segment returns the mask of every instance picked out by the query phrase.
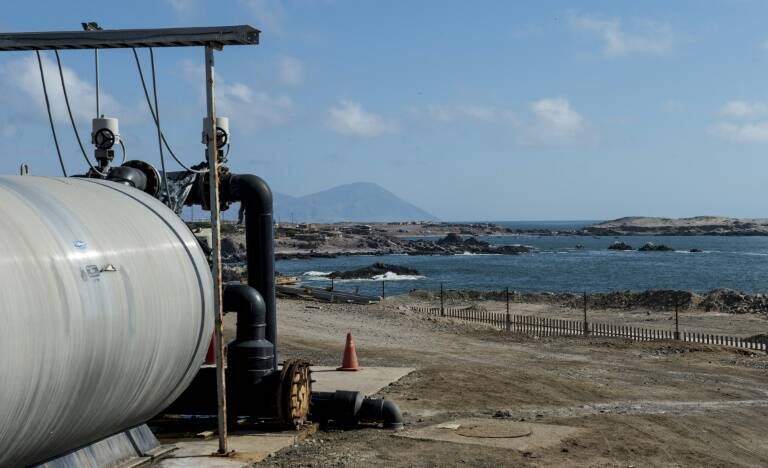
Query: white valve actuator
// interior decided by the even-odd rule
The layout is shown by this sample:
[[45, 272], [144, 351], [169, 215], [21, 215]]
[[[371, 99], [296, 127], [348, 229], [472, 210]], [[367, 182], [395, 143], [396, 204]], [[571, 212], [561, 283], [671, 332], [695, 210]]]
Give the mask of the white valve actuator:
[[[217, 138], [219, 141], [217, 146], [221, 147], [229, 141], [230, 130], [229, 127], [229, 121], [228, 117], [216, 117], [216, 126]], [[207, 145], [207, 137], [209, 129], [209, 121], [208, 117], [203, 118], [203, 122], [202, 143]], [[223, 138], [221, 137], [223, 132]]]
[[120, 142], [120, 138], [118, 120], [117, 118], [111, 118], [102, 116], [102, 117], [92, 119], [92, 126], [91, 141], [97, 148], [108, 149]]

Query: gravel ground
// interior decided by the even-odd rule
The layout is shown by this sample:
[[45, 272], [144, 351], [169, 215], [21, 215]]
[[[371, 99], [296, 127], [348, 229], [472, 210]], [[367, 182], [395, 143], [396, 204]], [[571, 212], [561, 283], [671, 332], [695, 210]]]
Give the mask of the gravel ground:
[[[262, 463], [268, 466], [740, 466], [768, 466], [768, 447], [764, 421], [768, 411], [768, 356], [751, 352], [669, 342], [637, 343], [619, 339], [539, 338], [455, 322], [428, 318], [407, 309], [407, 298], [392, 298], [381, 304], [365, 306], [286, 300], [279, 301], [279, 328], [281, 357], [301, 357], [319, 365], [336, 365], [340, 360], [346, 331], [352, 331], [362, 366], [407, 366], [418, 370], [383, 390], [380, 395], [397, 401], [404, 413], [407, 428], [416, 428], [466, 417], [484, 417], [583, 427], [579, 436], [564, 440], [556, 448], [523, 451], [395, 437], [391, 431], [373, 428], [348, 431], [320, 431], [314, 438], [284, 450]], [[724, 329], [752, 329], [754, 316], [710, 317]], [[227, 329], [232, 329], [232, 317], [227, 318]]]

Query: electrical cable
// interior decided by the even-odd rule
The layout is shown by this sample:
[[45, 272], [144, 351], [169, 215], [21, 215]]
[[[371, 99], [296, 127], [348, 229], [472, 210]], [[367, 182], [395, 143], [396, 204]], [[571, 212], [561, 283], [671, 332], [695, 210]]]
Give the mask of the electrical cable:
[[61, 62], [58, 50], [54, 50], [56, 58], [64, 97], [68, 113], [72, 127], [82, 154], [92, 171], [102, 176], [102, 177], [106, 175], [95, 168], [88, 158], [78, 132], [77, 128], [71, 109], [66, 88]]
[[166, 195], [169, 206], [172, 202], [170, 195], [167, 178], [163, 148], [161, 127], [160, 126], [160, 118], [158, 101], [156, 77], [154, 57], [153, 48], [149, 48], [151, 66], [153, 94], [154, 100], [155, 116], [157, 132], [161, 166], [163, 173], [163, 182], [165, 186]]
[[48, 117], [60, 165], [64, 177], [68, 176], [66, 171], [57, 136], [52, 116], [48, 92], [47, 89], [40, 52], [36, 51], [37, 58], [44, 94]]
[[[132, 48], [137, 68], [147, 104], [148, 106], [154, 122], [157, 128], [160, 129], [159, 123], [150, 99], [141, 64], [136, 49]], [[190, 172], [197, 173], [204, 173], [208, 172], [208, 168], [199, 170], [191, 168], [184, 164], [176, 155], [168, 143], [162, 130], [159, 131], [163, 142], [166, 148], [173, 158], [181, 167]]]
[[119, 143], [122, 149], [122, 158], [121, 165], [125, 163], [126, 159], [127, 152], [124, 144], [122, 138], [120, 138]]

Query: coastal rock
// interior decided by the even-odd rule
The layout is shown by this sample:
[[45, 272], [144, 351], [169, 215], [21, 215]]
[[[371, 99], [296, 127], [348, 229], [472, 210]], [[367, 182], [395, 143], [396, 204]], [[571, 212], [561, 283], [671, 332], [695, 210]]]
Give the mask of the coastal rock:
[[703, 251], [702, 249], [696, 248], [692, 248], [688, 251], [691, 253], [702, 253]]
[[629, 251], [634, 249], [632, 246], [623, 242], [616, 241], [607, 248], [610, 250]]
[[674, 251], [674, 249], [670, 247], [663, 244], [661, 244], [657, 245], [651, 242], [648, 242], [637, 250], [645, 252], [650, 251]]
[[328, 275], [330, 278], [337, 279], [371, 279], [379, 275], [383, 275], [389, 272], [399, 275], [420, 275], [417, 270], [407, 267], [399, 265], [385, 264], [380, 262], [376, 262], [370, 266], [348, 271], [335, 271]]
[[493, 251], [496, 253], [512, 255], [527, 253], [531, 252], [532, 248], [527, 246], [521, 245], [505, 245], [499, 246], [494, 248]]
[[445, 237], [438, 240], [436, 242], [437, 245], [463, 245], [464, 241], [460, 234], [454, 233], [448, 233]]
[[713, 290], [706, 294], [699, 306], [706, 311], [717, 311], [731, 313], [764, 313], [768, 312], [768, 296], [761, 294], [747, 294], [736, 290], [723, 288]]

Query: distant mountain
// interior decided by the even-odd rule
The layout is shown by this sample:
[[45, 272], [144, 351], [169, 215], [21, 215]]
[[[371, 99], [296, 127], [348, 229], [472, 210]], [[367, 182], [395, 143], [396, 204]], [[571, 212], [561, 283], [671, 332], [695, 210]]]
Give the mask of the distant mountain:
[[362, 222], [377, 222], [419, 220], [437, 220], [433, 215], [403, 200], [391, 192], [374, 183], [361, 182], [343, 185], [308, 195], [297, 197], [276, 193], [274, 194], [275, 218], [283, 222], [320, 222], [339, 222], [343, 221]]

